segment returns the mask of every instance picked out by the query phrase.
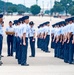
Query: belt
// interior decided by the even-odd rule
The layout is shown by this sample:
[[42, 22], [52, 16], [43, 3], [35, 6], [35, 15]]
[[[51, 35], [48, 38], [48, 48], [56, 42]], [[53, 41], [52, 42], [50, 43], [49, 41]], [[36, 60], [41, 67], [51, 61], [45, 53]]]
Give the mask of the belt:
[[33, 38], [33, 36], [32, 36], [28, 38]]
[[28, 37], [25, 38], [28, 39]]
[[1, 34], [0, 34], [1, 37], [3, 35]]

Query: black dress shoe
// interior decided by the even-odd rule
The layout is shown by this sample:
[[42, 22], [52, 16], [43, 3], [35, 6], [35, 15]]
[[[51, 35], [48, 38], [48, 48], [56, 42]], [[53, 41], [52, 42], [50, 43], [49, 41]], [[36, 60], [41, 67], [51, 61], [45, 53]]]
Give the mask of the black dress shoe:
[[50, 53], [50, 51], [45, 51], [46, 53]]
[[68, 61], [63, 61], [66, 63], [68, 63]]
[[69, 64], [74, 64], [74, 62], [69, 62]]
[[1, 57], [4, 57], [2, 54]]
[[21, 64], [21, 66], [29, 66], [29, 64]]
[[7, 55], [7, 57], [10, 57], [10, 55]]
[[12, 57], [14, 56], [12, 55], [11, 55]]
[[21, 62], [18, 62], [18, 64], [21, 64]]
[[36, 57], [34, 56], [28, 56], [31, 57]]
[[0, 60], [0, 67], [3, 63], [2, 60], [1, 62]]

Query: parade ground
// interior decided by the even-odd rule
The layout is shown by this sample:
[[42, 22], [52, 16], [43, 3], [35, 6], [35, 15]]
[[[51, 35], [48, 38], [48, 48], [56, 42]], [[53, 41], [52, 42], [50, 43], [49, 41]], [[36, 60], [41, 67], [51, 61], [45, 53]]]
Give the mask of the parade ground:
[[[31, 52], [30, 49], [30, 45], [28, 48], [28, 59], [27, 61], [29, 64], [28, 68], [27, 66], [24, 66], [18, 65], [17, 60], [15, 58], [15, 54], [14, 52], [14, 57], [7, 57], [7, 45], [6, 38], [5, 29], [8, 25], [8, 22], [11, 20], [12, 21], [17, 19], [21, 17], [22, 16], [4, 16], [4, 28], [3, 43], [3, 50], [2, 54], [4, 57], [2, 59], [3, 64], [4, 65], [0, 66], [0, 75], [74, 75], [74, 64], [71, 65], [67, 63], [63, 63], [65, 62], [63, 60], [58, 58], [54, 58], [54, 50], [52, 49], [50, 49], [51, 52], [50, 53], [46, 53], [37, 48], [37, 45], [36, 48], [36, 57], [29, 57]], [[37, 16], [31, 16], [30, 19], [30, 21], [34, 21], [36, 30], [37, 30], [37, 26], [42, 23], [46, 21], [50, 21], [50, 25], [51, 25], [57, 22], [64, 20], [64, 19], [49, 17], [43, 17], [39, 16], [41, 17]]]

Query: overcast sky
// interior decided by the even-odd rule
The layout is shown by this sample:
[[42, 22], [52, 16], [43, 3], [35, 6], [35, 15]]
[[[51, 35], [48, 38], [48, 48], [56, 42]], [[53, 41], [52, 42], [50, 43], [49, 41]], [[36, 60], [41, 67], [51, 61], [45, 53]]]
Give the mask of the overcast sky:
[[[6, 1], [11, 2], [15, 4], [23, 4], [24, 6], [24, 4], [28, 7], [29, 7], [34, 4], [36, 4], [36, 0], [2, 0], [4, 1], [8, 2]], [[43, 7], [43, 2], [44, 4], [44, 8], [50, 8], [51, 5], [51, 8], [54, 4], [54, 1], [56, 0], [38, 0], [38, 5], [42, 7]]]

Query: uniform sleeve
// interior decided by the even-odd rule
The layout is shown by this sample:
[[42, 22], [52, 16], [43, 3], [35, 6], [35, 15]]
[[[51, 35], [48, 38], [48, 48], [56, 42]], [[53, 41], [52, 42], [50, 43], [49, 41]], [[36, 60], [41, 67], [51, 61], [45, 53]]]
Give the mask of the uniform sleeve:
[[71, 29], [70, 27], [72, 34], [74, 34], [74, 25], [72, 27], [71, 25]]
[[26, 26], [24, 26], [22, 30], [24, 35], [25, 32], [26, 34]]
[[45, 33], [48, 33], [48, 28], [46, 26], [44, 29]]
[[33, 33], [35, 33], [35, 28], [33, 28]]
[[39, 34], [39, 29], [37, 29], [37, 34]]
[[8, 27], [7, 26], [6, 31], [8, 31]]
[[57, 35], [58, 37], [61, 33], [61, 29], [60, 27], [57, 31]]

